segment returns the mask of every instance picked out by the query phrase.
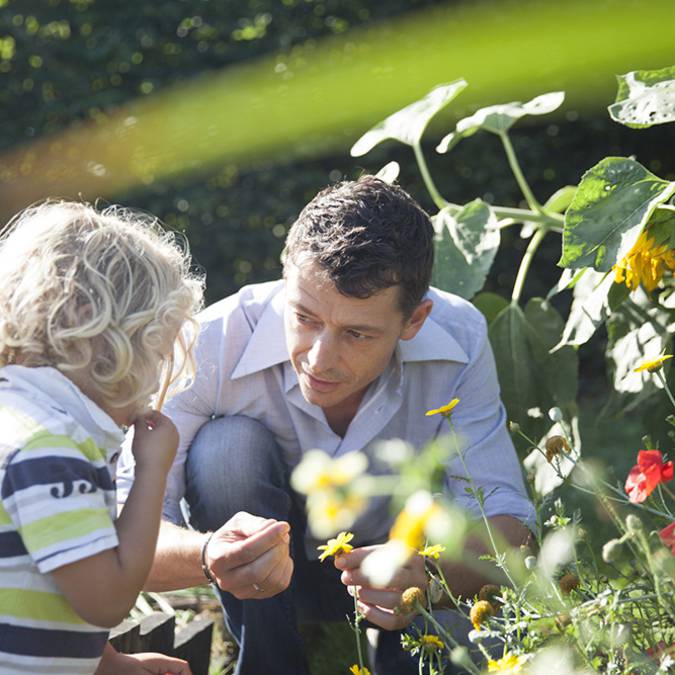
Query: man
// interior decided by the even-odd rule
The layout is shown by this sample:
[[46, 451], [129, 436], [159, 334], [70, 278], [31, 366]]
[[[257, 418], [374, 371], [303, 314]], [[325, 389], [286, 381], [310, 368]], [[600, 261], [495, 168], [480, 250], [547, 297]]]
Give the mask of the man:
[[[327, 188], [307, 205], [288, 234], [282, 281], [250, 286], [208, 308], [202, 315], [195, 383], [166, 406], [182, 438], [168, 483], [163, 526], [148, 588], [163, 590], [197, 585], [209, 578], [217, 583], [229, 628], [240, 646], [238, 674], [301, 674], [308, 673], [296, 620], [305, 618], [341, 620], [354, 609], [345, 585], [358, 585], [361, 609], [372, 624], [383, 627], [378, 644], [376, 670], [381, 675], [417, 672], [417, 665], [399, 649], [399, 633], [412, 619], [395, 611], [405, 587], [427, 585], [422, 559], [415, 556], [385, 590], [372, 589], [357, 567], [373, 547], [386, 541], [391, 520], [386, 501], [377, 498], [354, 527], [356, 550], [333, 565], [317, 563], [316, 543], [306, 528], [302, 499], [289, 488], [288, 475], [306, 451], [317, 447], [336, 456], [355, 450], [369, 451], [374, 440], [402, 437], [418, 448], [447, 430], [441, 417], [425, 417], [424, 412], [457, 397], [462, 401], [452, 419], [464, 442], [464, 459], [474, 480], [489, 496], [484, 507], [494, 527], [514, 546], [524, 541], [535, 518], [508, 433], [484, 319], [471, 304], [455, 296], [429, 288], [433, 257], [433, 229], [427, 214], [400, 188], [368, 176]], [[445, 490], [459, 503], [477, 514], [476, 504], [466, 494], [457, 461], [448, 463]], [[484, 580], [469, 568], [447, 565], [455, 593], [474, 594]], [[131, 466], [126, 456], [118, 483], [118, 493], [127, 492]], [[184, 529], [179, 502], [185, 496], [195, 532]]]

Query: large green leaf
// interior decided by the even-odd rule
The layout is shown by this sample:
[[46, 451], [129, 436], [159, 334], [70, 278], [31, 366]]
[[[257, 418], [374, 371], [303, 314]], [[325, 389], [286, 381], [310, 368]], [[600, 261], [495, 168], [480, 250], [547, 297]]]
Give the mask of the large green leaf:
[[635, 368], [644, 360], [655, 358], [670, 346], [673, 332], [675, 328], [675, 312], [655, 305], [645, 293], [640, 289], [612, 315], [607, 324], [608, 332], [607, 356], [614, 389], [621, 393], [637, 393], [644, 389], [663, 388], [663, 384], [657, 374], [647, 371], [635, 372]]
[[497, 219], [490, 206], [481, 200], [476, 199], [463, 207], [457, 214], [452, 215], [449, 209], [443, 209], [432, 219], [436, 233], [436, 247], [432, 283], [440, 288], [457, 294], [469, 300], [483, 287], [500, 243], [500, 234]]
[[517, 120], [526, 115], [538, 115], [550, 113], [559, 107], [564, 99], [564, 92], [551, 92], [537, 97], [526, 103], [514, 102], [482, 108], [472, 115], [459, 121], [455, 130], [443, 138], [435, 150], [441, 154], [445, 153], [461, 139], [472, 135], [481, 129], [497, 134], [505, 133]]
[[553, 348], [558, 344], [564, 325], [564, 321], [558, 312], [551, 304], [540, 298], [532, 298], [525, 307], [525, 317], [534, 334], [530, 336], [534, 358], [554, 404], [562, 407], [567, 405], [576, 399], [578, 384], [578, 357], [575, 349], [571, 347], [564, 347], [552, 353]]
[[510, 419], [522, 424], [527, 421], [528, 411], [546, 405], [546, 401], [542, 401], [540, 393], [541, 388], [535, 365], [529, 338], [530, 331], [523, 310], [517, 304], [510, 304], [500, 312], [489, 328], [489, 337], [495, 356], [502, 397]]
[[575, 400], [577, 388], [578, 355], [572, 347], [565, 347], [551, 355], [550, 350], [559, 340], [563, 324], [562, 318], [552, 306], [538, 297], [530, 301], [524, 311], [517, 305], [511, 304], [500, 312], [489, 328], [489, 335], [495, 356], [503, 400], [510, 419], [518, 422], [530, 437], [541, 436], [546, 430], [548, 421], [545, 417], [545, 411], [554, 406], [568, 408]]
[[608, 294], [614, 283], [612, 275], [600, 273], [587, 268], [574, 286], [573, 291], [574, 297], [560, 342], [554, 349], [558, 349], [566, 345], [581, 345], [588, 341], [602, 323], [607, 320], [611, 312], [609, 303]]
[[391, 115], [364, 134], [352, 147], [350, 152], [353, 157], [363, 156], [383, 140], [394, 139], [411, 146], [419, 142], [425, 129], [432, 117], [457, 96], [467, 85], [466, 80], [460, 79], [453, 82], [436, 87], [424, 97]]
[[668, 200], [675, 192], [675, 182], [669, 182], [657, 177], [632, 158], [609, 157], [602, 160], [584, 174], [571, 205], [566, 211], [563, 238], [563, 253], [558, 265], [577, 268], [590, 266], [601, 272], [606, 272], [631, 249], [658, 205]]
[[476, 295], [472, 301], [474, 305], [485, 317], [489, 326], [497, 316], [510, 302], [502, 296], [492, 292], [483, 292]]
[[659, 124], [675, 121], [675, 65], [657, 70], [638, 70], [617, 76], [618, 82], [618, 89], [615, 103], [607, 108], [612, 119], [620, 123], [633, 128], [644, 128]]

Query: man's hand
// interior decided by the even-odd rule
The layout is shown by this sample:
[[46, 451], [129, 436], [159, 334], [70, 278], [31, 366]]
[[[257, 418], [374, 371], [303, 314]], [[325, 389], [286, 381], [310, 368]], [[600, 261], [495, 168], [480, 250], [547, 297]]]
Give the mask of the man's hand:
[[254, 516], [245, 512], [239, 512], [213, 534], [206, 551], [206, 561], [209, 569], [221, 589], [230, 593], [239, 599], [262, 599], [271, 597], [283, 591], [289, 586], [293, 570], [293, 563], [289, 552], [290, 528], [289, 523]]
[[403, 591], [411, 587], [427, 588], [428, 581], [423, 558], [415, 554], [396, 573], [386, 589], [373, 588], [365, 575], [361, 572], [360, 567], [364, 559], [381, 546], [369, 546], [355, 549], [349, 553], [339, 555], [335, 557], [334, 564], [337, 569], [342, 570], [341, 581], [347, 586], [351, 595], [357, 594], [359, 610], [368, 621], [386, 630], [399, 630], [410, 625], [415, 617], [415, 613], [403, 613], [396, 610], [400, 605]]
[[186, 661], [156, 653], [125, 654], [117, 652], [109, 642], [105, 648], [103, 656], [94, 675], [192, 675], [192, 671]]

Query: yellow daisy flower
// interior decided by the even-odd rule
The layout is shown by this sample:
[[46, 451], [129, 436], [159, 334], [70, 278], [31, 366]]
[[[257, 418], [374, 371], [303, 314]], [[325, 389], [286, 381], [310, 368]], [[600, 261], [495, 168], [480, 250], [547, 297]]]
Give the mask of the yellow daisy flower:
[[371, 675], [369, 669], [365, 667], [361, 668], [356, 664], [355, 664], [350, 667], [349, 672], [353, 675]]
[[497, 661], [491, 660], [488, 661], [488, 672], [513, 673], [521, 672], [523, 664], [526, 662], [527, 658], [523, 655], [519, 655], [507, 654]]
[[420, 637], [419, 641], [422, 648], [428, 651], [439, 650], [439, 651], [445, 649], [445, 644], [441, 641], [439, 637], [435, 635], [425, 634]]
[[661, 367], [666, 360], [673, 358], [673, 355], [667, 355], [663, 353], [656, 358], [651, 360], [646, 360], [642, 362], [639, 366], [635, 368], [633, 372], [639, 372], [644, 371], [653, 372]]
[[328, 557], [338, 555], [342, 553], [348, 553], [354, 549], [349, 543], [354, 537], [353, 533], [347, 532], [340, 532], [335, 539], [329, 539], [326, 545], [322, 545], [316, 548], [322, 552], [318, 559], [322, 562]]
[[616, 283], [623, 283], [632, 290], [636, 289], [641, 283], [649, 293], [655, 289], [667, 270], [675, 271], [675, 250], [669, 248], [668, 242], [657, 244], [655, 239], [650, 234], [649, 230], [645, 229], [640, 235], [636, 243], [623, 259], [613, 266]]
[[427, 416], [432, 416], [437, 414], [441, 414], [445, 417], [449, 417], [451, 412], [461, 399], [455, 398], [450, 401], [450, 402], [443, 406], [436, 409], [429, 410], [424, 414]]
[[403, 509], [398, 515], [390, 531], [390, 539], [398, 541], [413, 550], [418, 550], [423, 547], [425, 539], [425, 528], [432, 517], [442, 511], [441, 507], [433, 501], [431, 494], [425, 491], [419, 491], [409, 497]]
[[440, 545], [436, 545], [426, 546], [417, 552], [422, 557], [434, 558], [433, 559], [437, 560], [440, 558], [440, 554], [446, 550], [445, 546]]

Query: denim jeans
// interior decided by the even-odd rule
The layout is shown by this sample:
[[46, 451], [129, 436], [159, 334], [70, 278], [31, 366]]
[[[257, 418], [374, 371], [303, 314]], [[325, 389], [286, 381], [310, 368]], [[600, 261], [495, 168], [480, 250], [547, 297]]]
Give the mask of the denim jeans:
[[[258, 421], [240, 415], [215, 419], [202, 426], [190, 448], [186, 465], [186, 497], [190, 510], [191, 525], [201, 531], [216, 530], [238, 511], [246, 511], [255, 515], [287, 521], [291, 526], [291, 553], [295, 566], [290, 588], [274, 597], [260, 600], [239, 600], [227, 592], [218, 591], [228, 627], [240, 649], [236, 675], [309, 675], [305, 651], [298, 629], [298, 621], [342, 621], [353, 612], [353, 600], [340, 580], [340, 574], [330, 562], [322, 563], [307, 560], [303, 539], [306, 523], [302, 501], [289, 487], [287, 470], [281, 456], [281, 451], [271, 433]], [[378, 675], [415, 675], [418, 671], [417, 662], [400, 648], [400, 632], [380, 631], [375, 660], [375, 670]]]

